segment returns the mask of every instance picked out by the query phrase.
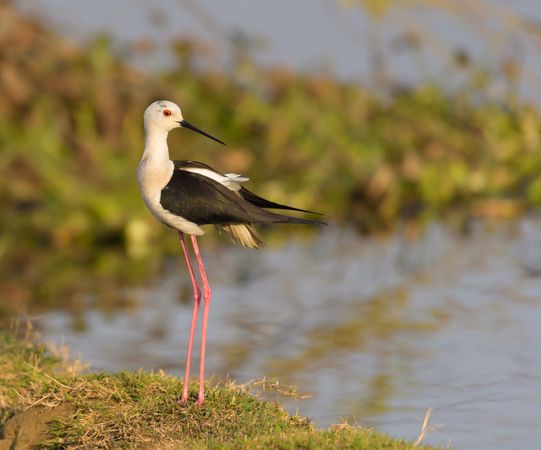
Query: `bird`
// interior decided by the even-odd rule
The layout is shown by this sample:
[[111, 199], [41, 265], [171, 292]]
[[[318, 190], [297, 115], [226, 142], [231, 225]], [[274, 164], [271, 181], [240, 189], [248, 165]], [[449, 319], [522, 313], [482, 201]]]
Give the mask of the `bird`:
[[[261, 248], [263, 243], [254, 225], [286, 223], [314, 225], [325, 224], [321, 221], [295, 217], [271, 212], [266, 209], [275, 209], [320, 214], [266, 200], [240, 185], [249, 179], [235, 173], [221, 173], [204, 163], [190, 160], [171, 160], [167, 141], [168, 133], [177, 128], [189, 129], [225, 146], [225, 143], [185, 120], [179, 106], [169, 100], [160, 100], [149, 104], [144, 113], [145, 147], [137, 169], [137, 180], [142, 198], [148, 210], [162, 223], [177, 232], [193, 290], [193, 308], [186, 361], [185, 375], [180, 403], [186, 403], [190, 399], [188, 386], [193, 343], [200, 304], [203, 299], [203, 317], [200, 353], [199, 390], [196, 405], [202, 405], [205, 399], [204, 386], [206, 340], [208, 317], [211, 299], [211, 290], [199, 248], [197, 237], [204, 234], [203, 225], [214, 225], [230, 236], [234, 242], [249, 248]], [[189, 250], [186, 236], [190, 237], [195, 261], [202, 287], [197, 283], [196, 272]]]

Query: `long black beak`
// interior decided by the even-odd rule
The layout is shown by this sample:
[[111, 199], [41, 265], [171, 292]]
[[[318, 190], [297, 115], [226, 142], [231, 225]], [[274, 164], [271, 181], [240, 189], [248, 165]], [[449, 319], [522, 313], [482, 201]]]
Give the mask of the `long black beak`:
[[178, 122], [182, 127], [190, 129], [211, 139], [223, 145], [227, 145], [224, 142], [218, 139], [207, 133], [195, 126], [184, 120]]

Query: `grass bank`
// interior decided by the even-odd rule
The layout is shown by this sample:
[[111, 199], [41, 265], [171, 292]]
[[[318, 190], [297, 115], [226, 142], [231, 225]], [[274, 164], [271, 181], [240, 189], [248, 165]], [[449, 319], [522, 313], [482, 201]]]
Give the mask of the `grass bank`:
[[[78, 368], [48, 353], [44, 347], [27, 338], [16, 339], [10, 333], [0, 332], [0, 449], [93, 449], [97, 448], [226, 449], [404, 449], [419, 448], [410, 443], [395, 439], [370, 429], [343, 425], [324, 430], [316, 429], [306, 417], [289, 415], [278, 403], [262, 401], [245, 387], [229, 383], [219, 383], [207, 386], [207, 399], [204, 406], [180, 405], [177, 400], [182, 389], [182, 380], [162, 373], [128, 372], [114, 374], [102, 373], [78, 374]], [[195, 401], [197, 393], [195, 384], [191, 395]]]

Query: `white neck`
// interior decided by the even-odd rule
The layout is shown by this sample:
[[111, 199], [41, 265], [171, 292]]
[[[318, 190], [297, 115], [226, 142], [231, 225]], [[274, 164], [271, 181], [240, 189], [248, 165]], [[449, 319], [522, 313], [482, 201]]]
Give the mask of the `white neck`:
[[154, 128], [154, 129], [147, 130], [146, 137], [145, 146], [142, 159], [148, 163], [157, 164], [162, 164], [167, 162], [170, 160], [167, 142], [168, 131]]

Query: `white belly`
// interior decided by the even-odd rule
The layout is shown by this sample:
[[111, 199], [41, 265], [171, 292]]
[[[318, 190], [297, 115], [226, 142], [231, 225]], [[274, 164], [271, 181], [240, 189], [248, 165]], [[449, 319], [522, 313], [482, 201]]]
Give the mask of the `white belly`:
[[194, 235], [201, 235], [205, 233], [198, 225], [182, 217], [173, 214], [162, 207], [160, 203], [161, 191], [168, 183], [172, 176], [174, 169], [174, 163], [169, 160], [166, 164], [157, 167], [155, 164], [150, 164], [148, 160], [143, 159], [139, 162], [137, 173], [138, 182], [141, 194], [145, 204], [151, 213], [160, 221], [166, 225], [187, 234]]

